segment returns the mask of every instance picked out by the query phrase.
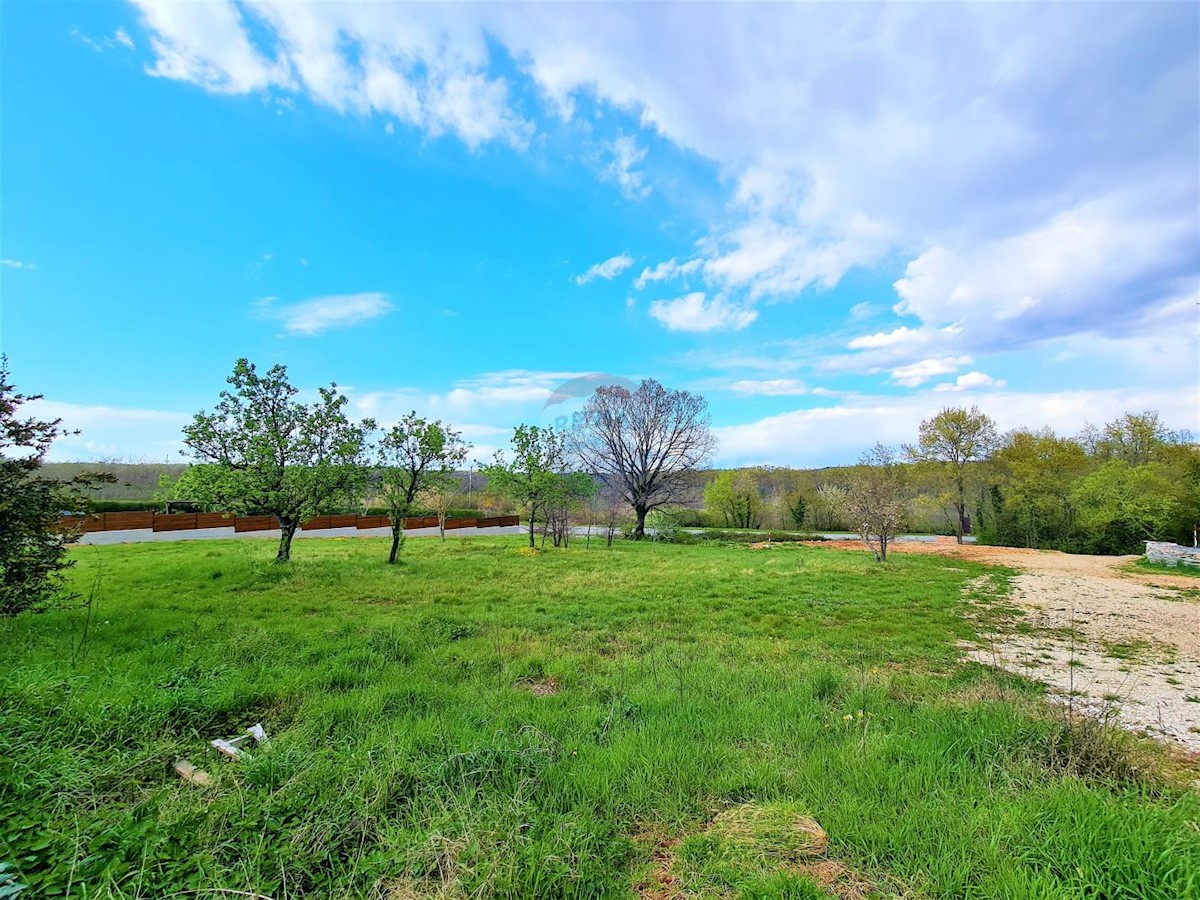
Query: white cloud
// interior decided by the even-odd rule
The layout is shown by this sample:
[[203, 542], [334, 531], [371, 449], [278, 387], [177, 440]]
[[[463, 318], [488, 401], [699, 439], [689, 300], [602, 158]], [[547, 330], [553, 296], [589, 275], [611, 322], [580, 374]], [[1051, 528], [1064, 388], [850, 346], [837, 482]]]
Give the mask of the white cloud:
[[183, 449], [182, 428], [193, 419], [188, 413], [155, 410], [90, 406], [46, 399], [30, 402], [30, 412], [45, 420], [61, 418], [63, 427], [71, 431], [79, 430], [80, 434], [61, 437], [53, 443], [47, 458], [51, 461], [87, 461], [111, 459], [182, 462], [179, 452]]
[[698, 259], [689, 260], [681, 264], [674, 258], [658, 263], [654, 268], [646, 267], [635, 280], [634, 285], [638, 290], [642, 289], [648, 284], [678, 278], [685, 278], [699, 270], [702, 264], [702, 260]]
[[146, 67], [147, 73], [153, 76], [192, 82], [214, 93], [238, 94], [264, 90], [270, 87], [292, 88], [295, 84], [287, 60], [266, 58], [251, 42], [244, 19], [238, 8], [229, 2], [199, 3], [169, 3], [135, 0], [141, 11], [143, 23], [151, 33], [150, 44], [156, 58], [154, 63]]
[[[478, 25], [446, 7], [401, 12], [381, 4], [324, 3], [314, 4], [257, 0], [237, 6], [229, 2], [193, 3], [159, 3], [152, 0], [137, 0], [157, 60], [146, 69], [151, 75], [193, 82], [211, 92], [237, 94], [270, 91], [294, 92], [342, 114], [383, 115], [418, 128], [433, 136], [452, 133], [471, 149], [495, 139], [521, 148], [527, 142], [533, 127], [514, 111], [505, 79], [490, 76], [486, 41]], [[265, 36], [259, 43], [251, 37], [252, 29]]]
[[811, 393], [805, 382], [794, 379], [769, 379], [767, 380], [739, 380], [729, 385], [729, 390], [737, 394], [774, 397], [779, 396], [794, 396]]
[[634, 259], [627, 254], [620, 254], [592, 266], [584, 273], [575, 277], [574, 281], [578, 285], [582, 286], [598, 278], [606, 280], [611, 280], [630, 268], [634, 263]]
[[393, 306], [381, 292], [367, 292], [356, 294], [323, 296], [292, 304], [278, 305], [275, 297], [262, 298], [255, 303], [257, 315], [282, 322], [286, 334], [311, 336], [333, 329], [348, 327], [382, 317], [392, 310]]
[[868, 302], [861, 302], [850, 308], [850, 317], [852, 321], [858, 322], [873, 317], [879, 310], [876, 306]]
[[[705, 231], [694, 252], [708, 289], [747, 316], [761, 300], [789, 299], [837, 285], [850, 269], [910, 261], [897, 286], [898, 309], [919, 319], [912, 354], [874, 363], [899, 366], [927, 356], [1017, 347], [1106, 329], [1115, 334], [1164, 300], [1200, 271], [1200, 181], [1195, 164], [1198, 104], [1196, 10], [1189, 4], [1124, 4], [1119, 15], [1096, 17], [1090, 5], [959, 4], [955, 5], [722, 4], [696, 8], [669, 4], [421, 5], [280, 2], [161, 4], [140, 0], [155, 59], [151, 74], [191, 81], [213, 92], [295, 94], [346, 115], [380, 115], [431, 134], [453, 133], [471, 148], [492, 140], [532, 148], [529, 107], [539, 96], [588, 143], [594, 123], [573, 120], [579, 99], [616, 127], [599, 169], [629, 196], [645, 196], [646, 141], [667, 142], [718, 174], [726, 204], [705, 208]], [[655, 267], [638, 286], [682, 274]], [[937, 329], [947, 322], [961, 322], [961, 337]]]
[[[719, 442], [717, 465], [731, 466], [761, 463], [813, 467], [853, 463], [860, 453], [878, 441], [891, 445], [914, 441], [920, 421], [936, 414], [949, 400], [944, 394], [928, 392], [903, 396], [856, 396], [834, 406], [792, 411], [754, 421], [715, 429]], [[954, 406], [977, 405], [995, 419], [1001, 432], [1014, 428], [1050, 426], [1061, 434], [1074, 434], [1087, 422], [1108, 422], [1127, 410], [1157, 409], [1171, 428], [1196, 430], [1200, 422], [1200, 389], [1192, 385], [1179, 390], [1168, 388], [1060, 391], [1045, 393], [986, 392], [954, 394]]]
[[930, 325], [962, 320], [969, 339], [978, 346], [1019, 338], [1030, 341], [1083, 330], [1120, 330], [1142, 314], [1146, 303], [1168, 295], [1175, 277], [1196, 274], [1196, 248], [1187, 241], [1196, 210], [1171, 198], [1187, 195], [1187, 186], [1168, 178], [1078, 204], [1019, 234], [957, 250], [936, 244], [908, 263], [905, 276], [896, 282], [896, 313], [915, 316]]
[[973, 371], [959, 376], [953, 383], [941, 383], [932, 388], [936, 392], [960, 392], [979, 389], [998, 389], [1007, 386], [1007, 381], [1003, 379], [997, 379], [980, 371]]
[[458, 381], [446, 389], [425, 390], [411, 387], [361, 393], [348, 389], [353, 416], [361, 417], [369, 416], [386, 425], [394, 422], [412, 409], [425, 416], [444, 419], [470, 439], [477, 440], [472, 459], [487, 459], [498, 447], [505, 446], [515, 424], [522, 422], [538, 422], [552, 424], [558, 410], [565, 408], [561, 403], [547, 413], [548, 406], [564, 385], [576, 384], [584, 378], [589, 385], [595, 377], [593, 373], [562, 371], [537, 371], [517, 369], [486, 373]]
[[[1092, 267], [1081, 276], [1101, 307], [1137, 309], [1156, 295], [1155, 283], [1184, 259], [1171, 249], [1196, 248], [1198, 194], [1195, 163], [1197, 84], [1194, 10], [1122, 6], [1122, 14], [1097, 22], [1085, 7], [1067, 5], [1042, 10], [994, 5], [857, 7], [803, 4], [707, 6], [703, 17], [675, 6], [539, 9], [535, 15], [506, 8], [492, 27], [510, 49], [519, 48], [539, 86], [565, 108], [586, 93], [639, 116], [648, 130], [717, 164], [734, 189], [725, 216], [715, 216], [708, 239], [700, 244], [706, 278], [718, 289], [760, 297], [794, 297], [807, 289], [834, 286], [851, 267], [876, 265], [902, 253], [914, 260], [936, 245], [968, 260], [993, 255], [989, 248], [1045, 227], [1122, 189], [1137, 193], [1151, 173], [1168, 173], [1179, 182], [1172, 192], [1155, 191], [1138, 218], [1150, 236], [1139, 246], [1136, 223], [1110, 240], [1100, 228], [1079, 233], [1087, 245], [1074, 256]], [[1013, 313], [1018, 326], [1003, 329], [1004, 341], [1040, 340], [1045, 335], [1018, 327], [1024, 303], [1035, 315], [1055, 306], [1000, 279], [990, 283], [996, 311]], [[968, 320], [965, 341], [984, 344], [986, 328]], [[1106, 257], [1105, 247], [1131, 251], [1102, 269], [1090, 261]], [[1140, 252], [1161, 240], [1162, 254]], [[1104, 278], [1104, 271], [1119, 274], [1121, 286]]]
[[673, 300], [656, 300], [650, 304], [649, 314], [671, 331], [703, 332], [744, 329], [757, 319], [757, 311], [738, 306], [719, 296], [708, 300], [703, 292], [695, 292]]
[[892, 370], [892, 378], [895, 383], [908, 387], [915, 387], [935, 377], [951, 373], [972, 362], [972, 358], [967, 355], [957, 357], [946, 357], [925, 359], [913, 364], [898, 367]]
[[614, 140], [610, 147], [613, 158], [604, 171], [606, 177], [616, 182], [625, 196], [631, 199], [642, 199], [649, 195], [652, 189], [644, 183], [643, 174], [633, 169], [646, 158], [647, 150], [639, 147], [633, 137], [622, 135]]
[[848, 344], [849, 349], [876, 349], [916, 343], [922, 340], [922, 334], [916, 329], [903, 326], [888, 332], [879, 332], [854, 338]]
[[131, 50], [134, 46], [132, 39], [123, 27], [118, 27], [111, 37], [93, 38], [83, 32], [77, 27], [72, 27], [71, 35], [97, 52], [103, 52], [114, 49], [120, 45]]
[[5, 258], [6, 259], [0, 259], [0, 266], [17, 269], [32, 270], [36, 270], [36, 266], [32, 263], [18, 260]]

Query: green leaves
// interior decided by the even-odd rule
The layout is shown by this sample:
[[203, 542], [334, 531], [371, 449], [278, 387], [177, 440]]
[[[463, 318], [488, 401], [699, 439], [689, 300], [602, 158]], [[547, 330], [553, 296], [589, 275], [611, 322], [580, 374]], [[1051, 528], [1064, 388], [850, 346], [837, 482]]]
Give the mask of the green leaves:
[[763, 506], [759, 482], [752, 470], [723, 470], [706, 486], [704, 494], [706, 508], [721, 515], [726, 526], [742, 528], [755, 528], [761, 526]]
[[460, 434], [439, 420], [426, 420], [412, 411], [382, 435], [374, 449], [375, 462], [379, 471], [380, 492], [394, 521], [408, 514], [417, 495], [428, 489], [451, 482], [455, 471], [465, 460], [471, 445], [463, 441]]
[[1123, 523], [1143, 539], [1152, 539], [1166, 530], [1180, 506], [1176, 488], [1160, 463], [1132, 466], [1123, 459], [1114, 459], [1080, 479], [1071, 489], [1070, 499], [1079, 508], [1080, 524], [1093, 531], [1103, 531], [1115, 522]]
[[240, 358], [228, 380], [233, 389], [222, 392], [215, 411], [198, 413], [184, 431], [184, 441], [198, 459], [214, 466], [194, 479], [195, 500], [218, 505], [233, 513], [265, 512], [279, 517], [283, 532], [278, 559], [289, 559], [291, 534], [302, 519], [357, 505], [366, 489], [366, 473], [362, 463], [367, 431], [375, 426], [371, 419], [355, 424], [345, 416], [347, 397], [337, 391], [336, 383], [319, 389], [319, 400], [308, 404], [297, 401], [298, 389], [289, 383], [285, 366], [275, 365], [265, 375], [260, 375], [252, 363]]
[[41, 463], [54, 440], [69, 433], [60, 427], [61, 420], [46, 421], [20, 415], [21, 406], [40, 397], [20, 394], [10, 382], [7, 357], [0, 357], [0, 617], [44, 607], [64, 594], [63, 575], [71, 564], [66, 557], [66, 545], [75, 535], [59, 527], [62, 513], [81, 513], [87, 505], [82, 490], [112, 478], [98, 473], [83, 473], [65, 482], [42, 476]]
[[481, 466], [480, 472], [488, 479], [490, 488], [508, 497], [527, 510], [530, 518], [529, 544], [534, 545], [533, 524], [539, 511], [543, 511], [561, 495], [563, 487], [560, 477], [566, 466], [566, 454], [562, 436], [551, 427], [542, 428], [535, 425], [520, 425], [515, 428], [512, 440], [513, 459], [509, 462], [502, 451], [497, 451], [494, 462], [490, 465]]

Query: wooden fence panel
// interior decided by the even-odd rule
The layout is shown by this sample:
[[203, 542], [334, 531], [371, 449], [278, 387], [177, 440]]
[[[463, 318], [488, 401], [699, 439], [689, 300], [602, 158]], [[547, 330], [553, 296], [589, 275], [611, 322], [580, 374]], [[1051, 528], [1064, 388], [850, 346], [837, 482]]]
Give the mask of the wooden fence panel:
[[145, 529], [153, 527], [155, 515], [154, 511], [127, 511], [123, 512], [112, 512], [103, 514], [104, 531], [116, 530]]
[[279, 527], [277, 521], [274, 516], [268, 515], [257, 516], [235, 517], [234, 522], [235, 532], [246, 532], [271, 530]]
[[453, 519], [447, 518], [445, 525], [446, 529], [475, 527], [477, 520], [474, 518], [461, 518]]
[[78, 530], [83, 533], [103, 531], [103, 515], [85, 516], [84, 517], [74, 516], [61, 516], [59, 522], [61, 530], [68, 531]]
[[390, 520], [388, 516], [358, 516], [356, 524], [357, 528], [362, 529], [366, 529], [386, 527], [390, 527]]
[[327, 529], [332, 526], [330, 524], [331, 516], [316, 516], [302, 523], [301, 529], [307, 531]]
[[194, 530], [197, 526], [197, 513], [175, 513], [171, 514], [158, 514], [153, 517], [153, 531], [162, 532], [186, 530]]
[[199, 513], [195, 515], [197, 520], [196, 527], [200, 529], [227, 527], [234, 527], [234, 519], [231, 515], [224, 513]]
[[330, 524], [325, 527], [334, 528], [351, 528], [356, 527], [358, 516], [352, 514], [350, 515], [334, 515], [329, 517]]

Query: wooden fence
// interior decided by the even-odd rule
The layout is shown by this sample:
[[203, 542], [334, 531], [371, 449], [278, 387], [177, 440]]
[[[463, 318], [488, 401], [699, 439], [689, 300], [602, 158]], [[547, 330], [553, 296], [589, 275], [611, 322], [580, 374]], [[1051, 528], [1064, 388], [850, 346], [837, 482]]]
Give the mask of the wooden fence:
[[[280, 527], [275, 516], [233, 516], [222, 513], [176, 513], [166, 514], [147, 511], [132, 511], [94, 514], [86, 517], [61, 517], [60, 524], [64, 530], [79, 530], [85, 533], [95, 532], [151, 529], [155, 532], [164, 532], [229, 527], [233, 527], [236, 533], [271, 530]], [[391, 520], [386, 516], [332, 515], [316, 517], [302, 523], [301, 529], [305, 531], [346, 528], [369, 529], [389, 527]], [[519, 524], [519, 516], [502, 516], [489, 518], [446, 518], [445, 529], [515, 526]], [[436, 516], [406, 518], [405, 529], [438, 527], [438, 520]]]

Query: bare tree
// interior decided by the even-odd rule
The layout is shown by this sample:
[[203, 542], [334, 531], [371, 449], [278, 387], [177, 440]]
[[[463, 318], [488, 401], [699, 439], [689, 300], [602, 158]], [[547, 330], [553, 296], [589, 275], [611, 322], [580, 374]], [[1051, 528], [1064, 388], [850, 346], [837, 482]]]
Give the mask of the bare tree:
[[879, 562], [886, 562], [888, 546], [903, 527], [905, 510], [902, 500], [903, 481], [901, 469], [894, 450], [881, 444], [877, 444], [862, 456], [851, 478], [848, 491], [845, 497], [845, 510], [862, 538]]
[[634, 539], [644, 538], [646, 514], [677, 499], [687, 486], [687, 475], [705, 461], [716, 447], [704, 397], [684, 391], [666, 389], [655, 379], [647, 379], [634, 392], [620, 386], [599, 387], [588, 400], [570, 437], [570, 448], [579, 456], [586, 470], [604, 479], [633, 509], [636, 519]]
[[454, 498], [458, 494], [459, 486], [457, 481], [452, 474], [439, 473], [429, 479], [417, 494], [417, 499], [437, 516], [440, 539], [445, 542], [445, 525], [449, 510]]

